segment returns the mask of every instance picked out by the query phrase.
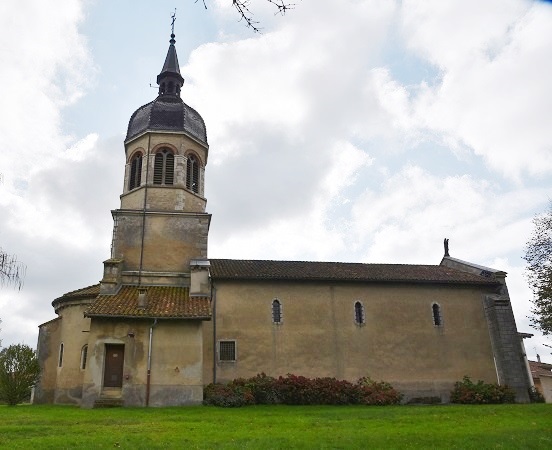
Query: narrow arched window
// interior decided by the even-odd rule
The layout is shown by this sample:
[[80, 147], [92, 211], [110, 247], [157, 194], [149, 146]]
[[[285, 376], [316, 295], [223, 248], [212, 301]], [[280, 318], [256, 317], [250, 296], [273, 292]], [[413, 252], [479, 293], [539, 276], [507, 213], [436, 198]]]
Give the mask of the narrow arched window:
[[174, 181], [174, 155], [169, 149], [165, 148], [155, 154], [154, 165], [154, 184], [163, 185], [172, 185]]
[[63, 361], [64, 345], [65, 344], [61, 343], [59, 349], [58, 367], [62, 367]]
[[365, 319], [364, 308], [361, 302], [357, 301], [354, 305], [355, 323], [359, 325], [361, 325], [365, 323]]
[[200, 165], [197, 157], [193, 154], [189, 154], [187, 158], [187, 172], [186, 185], [187, 189], [191, 190], [192, 192], [199, 193], [199, 173]]
[[282, 322], [282, 317], [281, 304], [279, 300], [275, 299], [272, 303], [272, 322], [278, 324]]
[[84, 345], [81, 350], [81, 362], [80, 366], [82, 370], [86, 369], [87, 359], [88, 345]]
[[442, 314], [440, 306], [436, 303], [432, 303], [432, 312], [433, 322], [434, 326], [442, 326]]
[[141, 185], [142, 160], [142, 153], [138, 153], [133, 156], [131, 163], [130, 169], [129, 186], [129, 191]]

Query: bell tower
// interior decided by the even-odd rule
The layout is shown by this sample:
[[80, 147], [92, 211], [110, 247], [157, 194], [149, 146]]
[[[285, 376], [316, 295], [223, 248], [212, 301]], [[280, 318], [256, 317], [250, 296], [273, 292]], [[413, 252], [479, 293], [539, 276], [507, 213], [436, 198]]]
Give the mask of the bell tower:
[[120, 208], [112, 211], [114, 222], [111, 259], [104, 263], [104, 278], [101, 284], [102, 294], [114, 293], [122, 284], [139, 286], [158, 285], [190, 286], [190, 272], [197, 264], [197, 260], [206, 260], [208, 233], [211, 215], [205, 212], [204, 179], [208, 155], [208, 146], [205, 124], [199, 113], [182, 101], [181, 95], [184, 79], [180, 73], [173, 31], [164, 64], [157, 78], [159, 89], [157, 99], [135, 110], [130, 119], [124, 144], [126, 157], [124, 182]]

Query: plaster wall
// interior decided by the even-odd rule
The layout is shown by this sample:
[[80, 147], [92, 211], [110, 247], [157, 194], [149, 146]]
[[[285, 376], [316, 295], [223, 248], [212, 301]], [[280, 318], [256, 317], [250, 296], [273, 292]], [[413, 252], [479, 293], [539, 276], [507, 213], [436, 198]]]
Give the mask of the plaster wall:
[[544, 396], [546, 403], [552, 403], [552, 377], [540, 377], [540, 389], [539, 389], [543, 396]]
[[[163, 406], [201, 403], [202, 399], [203, 376], [202, 371], [202, 344], [201, 321], [158, 321], [153, 328], [151, 359], [150, 392], [149, 406]], [[94, 403], [102, 394], [105, 352], [105, 344], [124, 344], [124, 358], [123, 381], [121, 393], [125, 406], [146, 406], [147, 363], [149, 342], [149, 331], [154, 321], [127, 320], [123, 321], [100, 319], [93, 319], [91, 325], [89, 355], [89, 363], [84, 379], [83, 407], [92, 407]]]
[[39, 331], [37, 347], [38, 358], [41, 369], [41, 374], [39, 382], [34, 388], [33, 403], [53, 403], [55, 395], [57, 373], [58, 355], [57, 351], [59, 348], [61, 325], [61, 317], [56, 318], [39, 326]]
[[[146, 210], [166, 211], [205, 212], [206, 203], [206, 199], [180, 186], [174, 185], [167, 186], [153, 185], [149, 185], [147, 191]], [[121, 196], [121, 209], [142, 210], [144, 206], [145, 189], [143, 186]]]
[[[465, 375], [490, 382], [497, 380], [489, 334], [482, 301], [482, 292], [477, 288], [454, 286], [343, 283], [339, 284], [316, 283], [230, 282], [217, 281], [216, 285], [216, 340], [237, 340], [237, 362], [216, 362], [217, 381], [223, 382], [239, 377], [249, 377], [261, 372], [276, 376], [291, 373], [312, 377], [327, 376], [355, 380], [362, 376], [389, 381], [409, 397], [436, 395], [446, 401], [453, 384]], [[282, 324], [272, 324], [271, 305], [273, 299], [279, 299], [282, 305]], [[364, 304], [365, 324], [359, 325], [355, 323], [354, 305], [357, 300]], [[212, 325], [204, 324], [204, 348], [212, 353]], [[211, 382], [213, 378], [213, 355], [203, 355], [206, 362], [204, 377]], [[433, 325], [432, 306], [434, 302], [441, 306], [443, 326]]]
[[57, 376], [55, 396], [55, 403], [80, 403], [82, 395], [82, 384], [84, 372], [81, 368], [81, 358], [83, 346], [88, 345], [90, 325], [90, 319], [84, 317], [84, 313], [90, 303], [89, 302], [72, 304], [63, 307], [57, 312], [61, 317], [61, 324], [60, 341], [57, 347], [53, 347], [53, 352], [59, 359], [59, 348], [61, 343], [63, 343], [63, 359], [61, 367], [56, 367]]
[[[209, 225], [211, 216], [207, 214], [179, 213], [146, 213], [142, 270], [148, 272], [190, 272], [190, 259], [207, 257], [207, 246]], [[119, 210], [114, 212], [117, 218], [117, 226], [113, 242], [114, 248], [113, 257], [123, 259], [123, 271], [137, 271], [140, 267], [140, 263], [142, 239], [142, 227], [144, 222], [141, 212]]]

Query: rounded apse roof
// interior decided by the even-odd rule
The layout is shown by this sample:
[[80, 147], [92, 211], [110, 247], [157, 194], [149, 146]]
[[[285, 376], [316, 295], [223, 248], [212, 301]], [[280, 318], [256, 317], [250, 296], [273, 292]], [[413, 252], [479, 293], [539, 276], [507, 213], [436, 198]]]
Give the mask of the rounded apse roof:
[[173, 95], [161, 95], [153, 101], [137, 109], [132, 115], [129, 122], [127, 133], [125, 142], [147, 131], [157, 131], [184, 132], [197, 140], [207, 146], [207, 140], [206, 129], [204, 121], [198, 112], [183, 102], [180, 97]]

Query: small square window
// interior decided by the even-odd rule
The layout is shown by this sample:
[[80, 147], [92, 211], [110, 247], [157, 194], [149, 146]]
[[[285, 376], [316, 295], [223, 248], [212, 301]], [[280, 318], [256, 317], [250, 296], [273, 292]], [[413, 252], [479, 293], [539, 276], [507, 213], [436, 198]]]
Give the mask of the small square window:
[[236, 341], [232, 340], [226, 341], [219, 341], [219, 361], [224, 361], [229, 362], [236, 361]]

